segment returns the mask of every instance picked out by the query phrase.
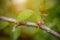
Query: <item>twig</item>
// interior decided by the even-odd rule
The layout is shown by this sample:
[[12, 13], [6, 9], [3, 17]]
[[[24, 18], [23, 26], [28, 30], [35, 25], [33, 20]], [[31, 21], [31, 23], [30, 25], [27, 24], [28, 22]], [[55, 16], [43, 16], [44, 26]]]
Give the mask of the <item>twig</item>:
[[[20, 22], [19, 21], [18, 26], [23, 25], [33, 27], [35, 27], [40, 26], [38, 27], [45, 31], [51, 34], [60, 39], [60, 34], [59, 34], [56, 32], [52, 30], [43, 24], [41, 25], [36, 24], [38, 23], [26, 22]], [[2, 16], [0, 16], [0, 19], [3, 20], [10, 22], [17, 23], [15, 19], [9, 18]]]
[[53, 30], [49, 28], [45, 25], [39, 25], [40, 28], [45, 31], [51, 34], [60, 39], [60, 34], [59, 34]]
[[16, 23], [16, 20], [12, 18], [4, 17], [5, 16], [0, 16], [0, 19], [10, 22], [12, 22]]

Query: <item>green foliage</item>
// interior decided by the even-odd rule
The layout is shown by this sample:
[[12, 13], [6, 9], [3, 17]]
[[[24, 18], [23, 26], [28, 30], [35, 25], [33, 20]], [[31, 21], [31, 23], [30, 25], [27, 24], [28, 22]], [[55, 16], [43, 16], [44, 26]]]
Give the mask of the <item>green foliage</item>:
[[48, 9], [52, 8], [57, 4], [57, 0], [46, 0], [46, 9]]
[[33, 11], [31, 10], [25, 10], [20, 13], [18, 15], [16, 20], [18, 21], [16, 22], [19, 22], [27, 20], [33, 13]]
[[41, 13], [38, 11], [34, 11], [34, 14], [33, 15], [29, 17], [27, 21], [36, 22], [40, 20], [41, 22], [42, 18]]
[[15, 32], [13, 32], [13, 38], [12, 39], [14, 40], [18, 40], [16, 39], [20, 36], [21, 32], [21, 27], [17, 27]]
[[[14, 10], [11, 12], [10, 11], [6, 12], [7, 10], [5, 10], [7, 6], [9, 6], [9, 0], [0, 0], [0, 15], [6, 16], [6, 17], [10, 17], [10, 18], [16, 18], [16, 20], [17, 22], [21, 22], [21, 21], [30, 21], [30, 22], [36, 22], [40, 20], [43, 20], [42, 15], [43, 13], [42, 12], [38, 11], [40, 7], [40, 6], [44, 5], [46, 7], [46, 12], [48, 14], [46, 19], [46, 24], [50, 28], [56, 31], [56, 32], [60, 33], [60, 4], [58, 4], [59, 3], [58, 0], [46, 0], [46, 1], [45, 0], [31, 0], [32, 1], [31, 3], [29, 1], [30, 4], [28, 8], [30, 8], [30, 9], [25, 9], [25, 10], [21, 11], [20, 12], [17, 12], [17, 14], [16, 14], [13, 12]], [[0, 40], [17, 40], [19, 37], [22, 37], [22, 36], [26, 38], [26, 37], [28, 38], [28, 37], [32, 37], [33, 40], [59, 40], [55, 37], [49, 34], [50, 34], [38, 28], [30, 27], [29, 26], [24, 26], [22, 25], [22, 26], [19, 26], [16, 28], [16, 31], [14, 32], [12, 30], [14, 25], [16, 25], [14, 23], [10, 23], [5, 21], [6, 21], [0, 20], [0, 30], [3, 30], [4, 34], [6, 34], [9, 35], [9, 38], [6, 38], [6, 37], [0, 37]], [[13, 7], [14, 8], [14, 7]], [[17, 14], [18, 14], [18, 15]]]
[[4, 29], [5, 28], [6, 28], [9, 23], [4, 21], [0, 20], [0, 30]]

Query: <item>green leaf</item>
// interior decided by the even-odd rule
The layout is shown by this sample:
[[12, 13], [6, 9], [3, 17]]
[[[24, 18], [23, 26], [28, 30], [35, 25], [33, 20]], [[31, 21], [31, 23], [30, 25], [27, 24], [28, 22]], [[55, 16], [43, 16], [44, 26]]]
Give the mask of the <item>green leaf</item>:
[[13, 32], [13, 40], [18, 40], [16, 39], [20, 36], [21, 30], [20, 26], [18, 27], [17, 27], [15, 32]]
[[0, 20], [0, 30], [5, 29], [3, 28], [8, 27], [6, 26], [10, 23]]
[[34, 11], [34, 14], [30, 17], [29, 17], [28, 21], [35, 22], [39, 21], [40, 20], [41, 22], [42, 18], [41, 13], [37, 11]]
[[18, 14], [17, 18], [17, 22], [19, 22], [27, 20], [33, 13], [33, 11], [28, 9], [26, 10], [25, 10]]
[[13, 35], [12, 29], [14, 24], [13, 23], [9, 23], [9, 24], [4, 30], [4, 32], [10, 36], [14, 36]]
[[14, 23], [9, 23], [9, 25], [3, 30], [5, 34], [8, 34], [10, 38], [10, 40], [14, 39], [13, 38], [13, 34], [12, 30], [14, 25]]
[[10, 36], [10, 40], [12, 40], [17, 39], [20, 35], [21, 31], [20, 27], [17, 27], [15, 32], [12, 31], [13, 27], [15, 24], [14, 23], [10, 23], [10, 25], [6, 26], [8, 27], [4, 29], [4, 32]]

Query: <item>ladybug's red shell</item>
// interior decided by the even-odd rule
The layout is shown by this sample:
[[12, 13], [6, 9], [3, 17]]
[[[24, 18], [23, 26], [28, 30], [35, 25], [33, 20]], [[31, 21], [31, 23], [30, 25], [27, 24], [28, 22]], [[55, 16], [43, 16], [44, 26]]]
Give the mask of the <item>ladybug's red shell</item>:
[[40, 21], [37, 21], [37, 24], [40, 25], [42, 24], [42, 21], [38, 20]]

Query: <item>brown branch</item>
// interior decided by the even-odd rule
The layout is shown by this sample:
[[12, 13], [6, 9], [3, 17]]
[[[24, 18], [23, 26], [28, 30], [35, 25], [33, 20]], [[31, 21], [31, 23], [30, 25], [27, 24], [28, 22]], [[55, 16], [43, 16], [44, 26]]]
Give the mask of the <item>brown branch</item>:
[[47, 32], [60, 39], [60, 34], [59, 34], [53, 30], [44, 25], [39, 25], [39, 27], [43, 30]]
[[16, 23], [16, 20], [15, 19], [2, 16], [0, 16], [0, 19], [3, 20], [10, 22]]
[[[17, 23], [16, 20], [11, 18], [3, 17], [5, 16], [0, 16], [0, 19], [3, 20], [10, 22], [16, 23], [19, 24], [17, 26], [23, 25], [32, 27], [36, 27], [39, 26], [39, 28], [51, 34], [60, 39], [60, 34], [59, 34], [56, 32], [52, 30], [43, 24], [39, 25], [37, 23], [27, 22], [21, 22]], [[16, 25], [15, 24], [15, 26], [16, 26]]]

